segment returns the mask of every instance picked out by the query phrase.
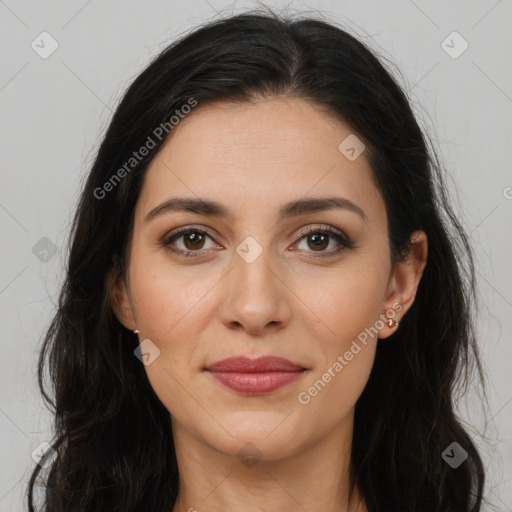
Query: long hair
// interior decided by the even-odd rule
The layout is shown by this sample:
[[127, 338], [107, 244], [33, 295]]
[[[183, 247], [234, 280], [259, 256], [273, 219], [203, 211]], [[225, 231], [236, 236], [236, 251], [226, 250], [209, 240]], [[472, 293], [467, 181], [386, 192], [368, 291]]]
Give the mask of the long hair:
[[[132, 236], [134, 212], [146, 170], [164, 142], [171, 118], [195, 101], [199, 105], [223, 101], [250, 102], [257, 98], [285, 97], [305, 99], [345, 121], [364, 143], [375, 181], [385, 200], [392, 264], [406, 257], [412, 231], [424, 230], [428, 238], [428, 261], [413, 304], [403, 319], [399, 330], [378, 346], [370, 378], [356, 405], [351, 465], [352, 479], [359, 486], [370, 512], [406, 510], [437, 512], [479, 512], [483, 498], [484, 470], [478, 451], [455, 413], [455, 392], [473, 367], [482, 376], [476, 344], [473, 308], [476, 288], [472, 251], [466, 234], [451, 208], [443, 169], [426, 135], [419, 127], [403, 89], [375, 53], [361, 41], [336, 25], [310, 16], [299, 18], [255, 10], [205, 23], [167, 46], [130, 85], [114, 113], [83, 188], [70, 233], [66, 278], [59, 297], [57, 311], [45, 336], [38, 365], [39, 384], [43, 397], [55, 416], [53, 446], [55, 456], [42, 476], [40, 464], [34, 468], [27, 492], [29, 511], [34, 512], [36, 486], [43, 487], [44, 507], [49, 512], [73, 512], [95, 510], [134, 512], [171, 510], [178, 493], [179, 478], [169, 413], [153, 391], [140, 361], [133, 355], [139, 340], [116, 319], [109, 302], [113, 275], [125, 275], [127, 248]], [[455, 441], [469, 456], [456, 470], [449, 465], [441, 454]], [[144, 157], [132, 153], [147, 144], [150, 135], [154, 147]], [[44, 383], [45, 368], [53, 388], [47, 393]]]

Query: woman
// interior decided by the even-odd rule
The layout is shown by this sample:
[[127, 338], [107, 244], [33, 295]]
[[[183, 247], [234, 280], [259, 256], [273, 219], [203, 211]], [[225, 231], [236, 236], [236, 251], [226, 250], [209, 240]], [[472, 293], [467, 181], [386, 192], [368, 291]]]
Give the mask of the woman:
[[[416, 121], [404, 92], [367, 46], [334, 25], [310, 18], [294, 20], [271, 13], [250, 12], [206, 24], [165, 49], [130, 86], [114, 115], [82, 193], [73, 225], [67, 277], [56, 315], [47, 334], [39, 364], [40, 387], [48, 403], [52, 400], [41, 384], [47, 365], [52, 378], [56, 422], [55, 455], [44, 485], [47, 511], [306, 511], [313, 512], [480, 511], [485, 473], [476, 447], [456, 417], [452, 396], [471, 356], [478, 362], [471, 307], [475, 287], [472, 254], [465, 234], [449, 206], [441, 170]], [[28, 499], [33, 512], [33, 488], [40, 466], [32, 474]]]

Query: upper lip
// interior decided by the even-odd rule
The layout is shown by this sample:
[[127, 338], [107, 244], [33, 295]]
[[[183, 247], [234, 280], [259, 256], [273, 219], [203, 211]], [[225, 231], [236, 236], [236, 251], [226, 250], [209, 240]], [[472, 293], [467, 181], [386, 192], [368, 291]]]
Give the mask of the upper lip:
[[287, 372], [297, 372], [307, 369], [302, 366], [282, 357], [270, 356], [265, 356], [254, 359], [251, 359], [245, 356], [234, 356], [216, 362], [206, 368], [207, 370], [217, 372], [230, 372], [247, 373], [270, 372], [286, 371]]

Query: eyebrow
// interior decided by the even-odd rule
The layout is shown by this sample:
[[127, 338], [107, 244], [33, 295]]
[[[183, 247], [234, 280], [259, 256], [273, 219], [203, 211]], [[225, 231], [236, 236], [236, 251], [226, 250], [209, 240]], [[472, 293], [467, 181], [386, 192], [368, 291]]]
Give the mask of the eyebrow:
[[[303, 214], [338, 209], [351, 211], [359, 215], [367, 223], [368, 219], [364, 211], [357, 205], [346, 198], [336, 197], [320, 197], [295, 200], [281, 206], [279, 210], [279, 220], [299, 216]], [[169, 199], [152, 209], [145, 217], [146, 222], [158, 216], [171, 212], [179, 212], [181, 211], [217, 217], [228, 220], [232, 220], [232, 215], [226, 207], [214, 201], [200, 198], [185, 198], [175, 197]]]

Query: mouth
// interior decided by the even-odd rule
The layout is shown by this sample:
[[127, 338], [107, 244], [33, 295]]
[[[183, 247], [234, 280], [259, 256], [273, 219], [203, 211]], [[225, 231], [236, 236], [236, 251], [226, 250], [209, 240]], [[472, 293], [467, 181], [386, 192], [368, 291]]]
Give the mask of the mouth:
[[231, 357], [217, 362], [205, 368], [215, 380], [224, 386], [239, 393], [250, 395], [258, 395], [272, 392], [285, 386], [297, 380], [305, 374], [308, 369], [301, 365], [280, 357], [268, 356], [252, 359], [243, 356], [239, 357]]

